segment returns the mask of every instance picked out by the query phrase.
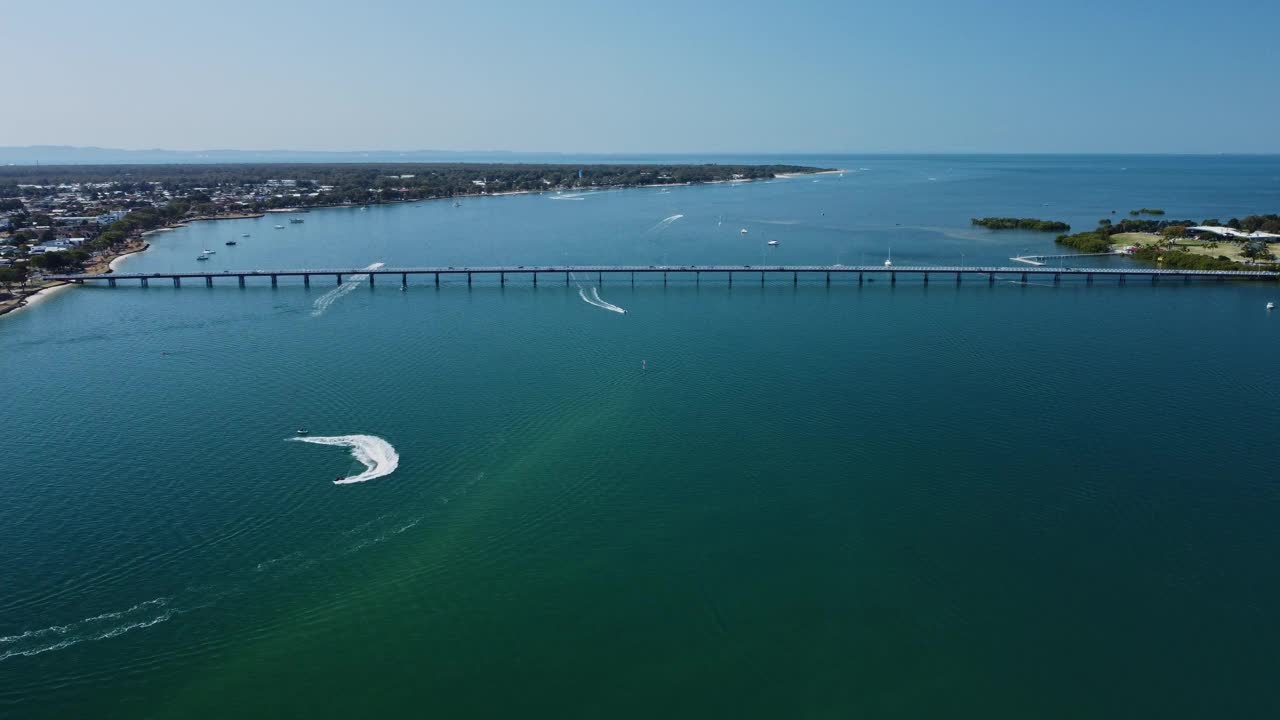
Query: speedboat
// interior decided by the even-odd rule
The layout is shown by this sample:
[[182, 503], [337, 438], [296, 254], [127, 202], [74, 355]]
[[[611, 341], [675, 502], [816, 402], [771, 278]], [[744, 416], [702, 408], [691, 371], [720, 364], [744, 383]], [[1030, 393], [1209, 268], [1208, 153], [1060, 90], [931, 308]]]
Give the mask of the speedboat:
[[277, 225], [274, 226], [275, 229], [284, 229], [284, 227], [286, 226], [277, 224]]
[[208, 255], [215, 254], [216, 251], [211, 250], [207, 249], [203, 249], [205, 250], [202, 250], [202, 254]]
[[298, 435], [308, 435], [310, 431], [304, 428], [301, 428], [296, 431], [297, 436]]
[[748, 234], [748, 230], [747, 228], [743, 228], [740, 230], [740, 234], [744, 235]]
[[767, 242], [767, 245], [771, 246], [775, 246], [779, 245], [779, 241], [777, 240], [771, 240]]
[[1271, 301], [1268, 301], [1266, 305], [1266, 309], [1269, 310], [1273, 310], [1275, 307], [1275, 303]]

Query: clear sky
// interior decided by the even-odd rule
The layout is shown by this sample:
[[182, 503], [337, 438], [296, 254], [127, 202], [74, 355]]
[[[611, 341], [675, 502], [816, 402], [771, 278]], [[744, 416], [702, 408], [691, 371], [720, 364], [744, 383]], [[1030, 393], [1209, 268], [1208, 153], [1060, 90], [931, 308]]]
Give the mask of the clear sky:
[[427, 149], [592, 152], [1280, 152], [1280, 41], [1280, 1], [1114, 0], [862, 0], [602, 1], [223, 0], [219, 2], [128, 0], [0, 0], [5, 75], [0, 113], [0, 145], [54, 144], [177, 149]]

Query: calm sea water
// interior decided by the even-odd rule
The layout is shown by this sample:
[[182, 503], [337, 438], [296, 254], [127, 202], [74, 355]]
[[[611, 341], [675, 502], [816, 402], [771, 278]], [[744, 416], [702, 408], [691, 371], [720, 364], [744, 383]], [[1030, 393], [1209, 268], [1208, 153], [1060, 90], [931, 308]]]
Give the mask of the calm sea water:
[[[626, 282], [607, 278], [597, 292], [625, 316], [584, 302], [595, 281], [544, 277], [541, 285], [412, 281], [410, 286], [301, 284], [77, 288], [0, 322], [7, 460], [0, 472], [0, 715], [7, 717], [959, 717], [1275, 717], [1280, 533], [1276, 466], [1280, 316], [1263, 310], [1280, 288], [1237, 284], [1040, 285], [789, 281]], [[152, 249], [125, 262], [126, 271], [492, 263], [881, 262], [1006, 263], [1011, 255], [1054, 250], [1051, 235], [974, 230], [970, 216], [1015, 215], [1063, 219], [1081, 228], [1136, 207], [1165, 207], [1169, 217], [1227, 217], [1280, 210], [1280, 157], [878, 157], [793, 159], [853, 170], [846, 174], [745, 185], [601, 192], [570, 200], [538, 195], [310, 212], [300, 226], [276, 218], [206, 223], [155, 236]], [[395, 446], [399, 468], [364, 484], [332, 484], [363, 469], [344, 448], [287, 441], [303, 425], [315, 436], [373, 435]]]

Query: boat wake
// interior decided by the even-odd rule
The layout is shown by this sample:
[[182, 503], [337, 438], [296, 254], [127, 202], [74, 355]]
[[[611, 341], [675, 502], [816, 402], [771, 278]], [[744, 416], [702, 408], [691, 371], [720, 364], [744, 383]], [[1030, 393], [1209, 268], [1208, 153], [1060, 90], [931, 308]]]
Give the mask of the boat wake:
[[358, 462], [365, 466], [365, 470], [359, 474], [334, 480], [334, 484], [350, 484], [359, 483], [389, 475], [398, 468], [399, 456], [394, 447], [381, 438], [369, 435], [324, 436], [288, 438], [292, 441], [351, 448], [351, 455]]
[[108, 639], [136, 629], [149, 627], [170, 619], [178, 610], [169, 606], [169, 599], [161, 597], [143, 602], [125, 610], [101, 614], [64, 625], [56, 625], [15, 635], [0, 637], [0, 662], [15, 657], [31, 656], [63, 649], [82, 642]]
[[668, 227], [685, 216], [684, 214], [676, 214], [665, 218], [649, 228], [646, 232], [658, 232]]
[[589, 304], [613, 312], [623, 314], [628, 312], [624, 309], [601, 299], [596, 288], [592, 286], [589, 297], [584, 288], [579, 287], [579, 293], [581, 298]]
[[585, 195], [579, 194], [571, 194], [567, 195], [553, 195], [549, 196], [550, 199], [555, 200], [573, 200], [580, 201], [585, 199]]
[[[315, 300], [313, 304], [312, 317], [320, 317], [337, 300], [353, 291], [362, 282], [368, 278], [368, 274], [357, 274], [349, 277], [346, 282], [331, 290]], [[383, 267], [384, 263], [378, 262], [368, 266], [363, 270], [375, 270]]]

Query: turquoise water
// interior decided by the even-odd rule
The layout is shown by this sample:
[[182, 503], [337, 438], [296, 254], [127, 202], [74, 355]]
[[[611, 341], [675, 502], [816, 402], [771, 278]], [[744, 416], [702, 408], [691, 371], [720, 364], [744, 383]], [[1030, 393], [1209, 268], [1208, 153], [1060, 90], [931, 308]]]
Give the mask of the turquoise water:
[[[9, 453], [0, 481], [0, 715], [16, 717], [688, 716], [817, 717], [1267, 717], [1280, 709], [1274, 684], [1280, 497], [1274, 480], [1280, 317], [1262, 309], [1277, 287], [1233, 284], [867, 284], [773, 281], [630, 283], [605, 277], [600, 297], [629, 311], [621, 315], [582, 302], [576, 282], [463, 283], [356, 286], [334, 296], [328, 284], [78, 288], [0, 321]], [[1112, 210], [1163, 206], [1171, 217], [1241, 216], [1280, 208], [1280, 158], [870, 158], [824, 158], [853, 173], [759, 184], [596, 193], [579, 200], [525, 196], [310, 212], [301, 226], [276, 218], [206, 223], [159, 235], [122, 270], [563, 262], [880, 262], [991, 262], [1054, 248], [1051, 235], [973, 230], [971, 215], [1037, 215], [1088, 227]], [[400, 456], [394, 473], [359, 484], [332, 484], [363, 469], [344, 448], [288, 442], [300, 425], [316, 436], [366, 434], [386, 439]]]

